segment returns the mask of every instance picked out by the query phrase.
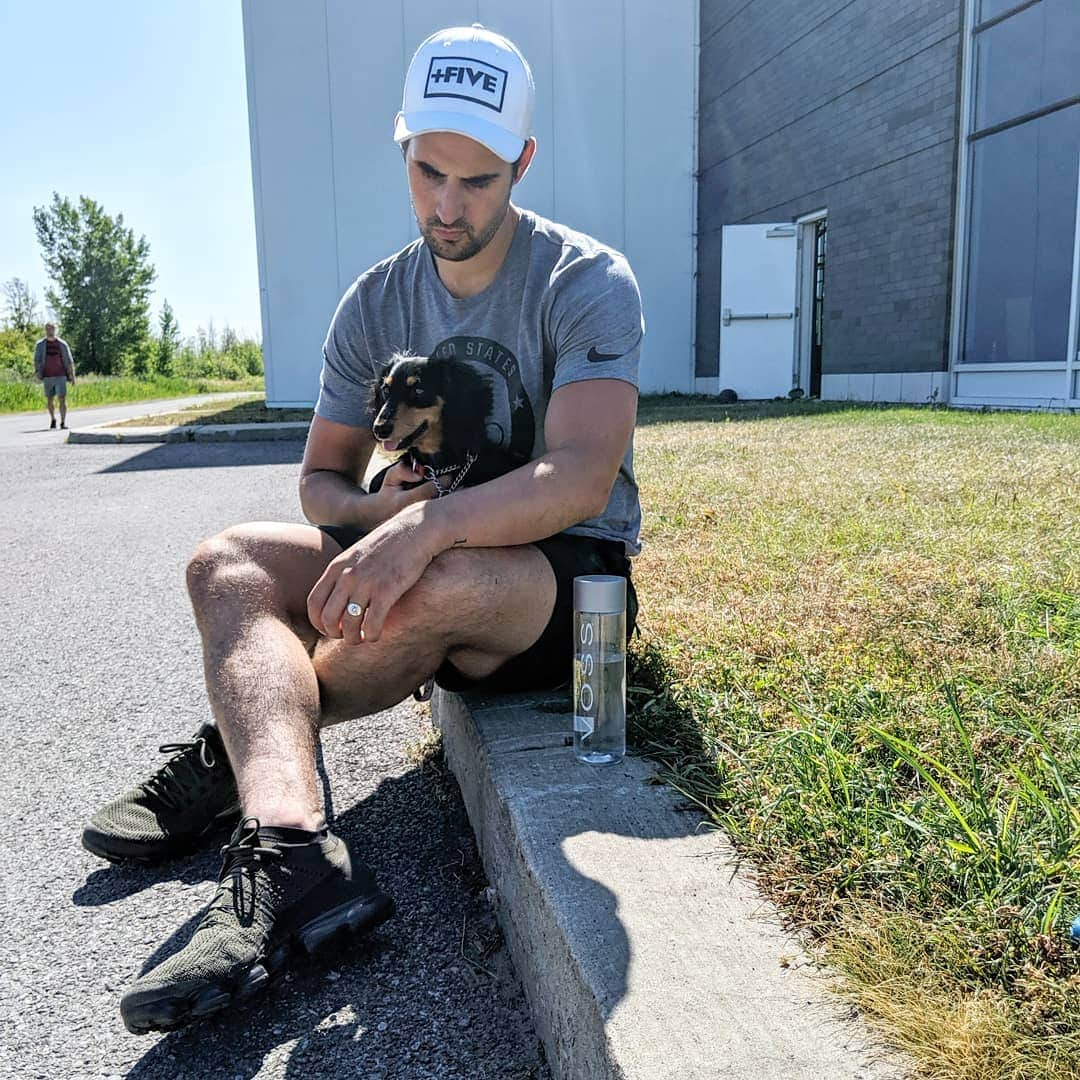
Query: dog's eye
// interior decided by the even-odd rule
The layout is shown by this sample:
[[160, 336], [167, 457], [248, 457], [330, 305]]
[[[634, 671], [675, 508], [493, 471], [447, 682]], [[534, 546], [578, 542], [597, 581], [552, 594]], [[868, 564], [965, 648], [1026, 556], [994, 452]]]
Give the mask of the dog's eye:
[[414, 398], [418, 401], [422, 401], [425, 397], [425, 392], [422, 386], [417, 386], [413, 388], [413, 394]]

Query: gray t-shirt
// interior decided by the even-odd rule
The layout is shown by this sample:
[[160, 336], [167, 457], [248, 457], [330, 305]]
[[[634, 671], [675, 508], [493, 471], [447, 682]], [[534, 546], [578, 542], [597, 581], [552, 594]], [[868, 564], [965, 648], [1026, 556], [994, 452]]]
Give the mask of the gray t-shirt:
[[[373, 419], [369, 406], [371, 385], [396, 352], [453, 358], [470, 363], [489, 378], [494, 391], [494, 411], [487, 419], [489, 438], [527, 462], [545, 453], [543, 424], [551, 392], [570, 382], [612, 378], [637, 385], [639, 353], [644, 327], [639, 290], [625, 256], [591, 238], [523, 210], [510, 248], [494, 281], [481, 293], [465, 298], [453, 298], [437, 275], [432, 256], [422, 238], [362, 274], [344, 295], [334, 315], [323, 347], [324, 361], [316, 413], [325, 419], [354, 426], [370, 426]], [[638, 553], [641, 516], [630, 442], [604, 513], [568, 529], [569, 533], [623, 541], [630, 556]]]

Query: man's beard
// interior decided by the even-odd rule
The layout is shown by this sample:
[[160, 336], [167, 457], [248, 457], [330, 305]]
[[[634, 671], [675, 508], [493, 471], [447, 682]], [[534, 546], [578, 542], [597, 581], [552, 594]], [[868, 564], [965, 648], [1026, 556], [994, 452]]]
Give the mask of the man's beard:
[[[435, 255], [448, 261], [462, 261], [472, 258], [486, 248], [498, 231], [505, 219], [509, 204], [508, 198], [500, 213], [496, 214], [480, 233], [475, 233], [470, 225], [462, 221], [449, 224], [443, 223], [437, 218], [429, 219], [427, 223], [418, 223], [425, 242]], [[439, 239], [434, 233], [434, 228], [449, 228], [462, 230], [463, 236], [452, 243]]]

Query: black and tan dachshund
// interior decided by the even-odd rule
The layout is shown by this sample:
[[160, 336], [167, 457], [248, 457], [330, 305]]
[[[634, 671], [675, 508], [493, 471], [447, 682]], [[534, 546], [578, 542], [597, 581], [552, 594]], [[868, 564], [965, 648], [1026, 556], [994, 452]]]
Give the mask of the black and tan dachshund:
[[[377, 412], [371, 428], [385, 454], [399, 454], [410, 461], [419, 477], [416, 484], [434, 482], [440, 497], [462, 486], [473, 486], [497, 477], [522, 463], [507, 451], [491, 443], [486, 436], [486, 421], [493, 407], [493, 392], [489, 381], [469, 364], [448, 358], [397, 356], [373, 386], [372, 410]], [[378, 491], [387, 470], [372, 476], [368, 491]]]

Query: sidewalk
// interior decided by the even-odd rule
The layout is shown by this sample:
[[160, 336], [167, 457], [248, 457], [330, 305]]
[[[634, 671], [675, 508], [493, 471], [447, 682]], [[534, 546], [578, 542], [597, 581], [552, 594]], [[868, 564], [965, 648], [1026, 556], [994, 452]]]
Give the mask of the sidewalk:
[[138, 426], [116, 427], [102, 424], [70, 429], [68, 443], [85, 444], [203, 442], [305, 440], [310, 424], [305, 421], [272, 423], [207, 424], [180, 426]]
[[460, 696], [438, 691], [432, 703], [450, 765], [457, 776], [489, 880], [496, 890], [498, 914], [554, 1075], [564, 1080], [901, 1080], [907, 1070], [828, 988], [828, 977], [810, 965], [797, 939], [784, 931], [778, 913], [756, 890], [722, 833], [700, 830], [701, 815], [683, 811], [673, 790], [649, 782], [656, 769], [642, 758], [600, 768], [580, 765], [573, 756], [568, 695]]

